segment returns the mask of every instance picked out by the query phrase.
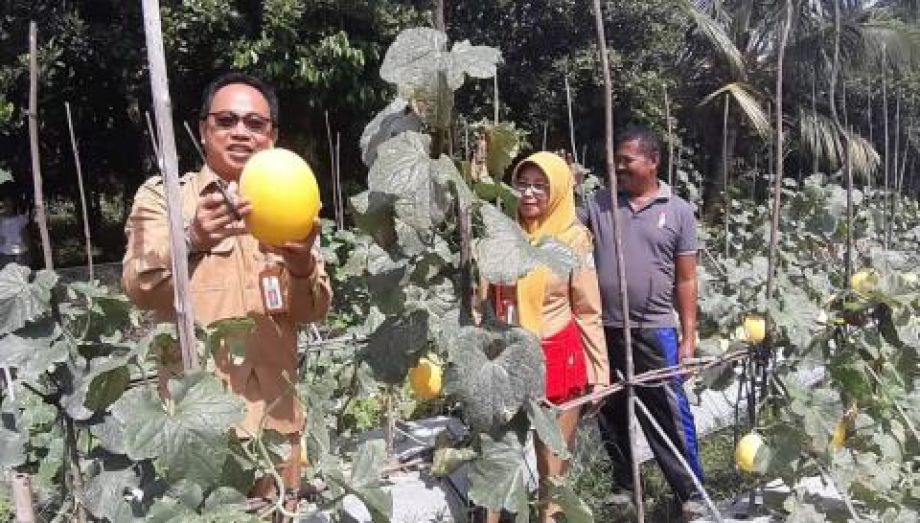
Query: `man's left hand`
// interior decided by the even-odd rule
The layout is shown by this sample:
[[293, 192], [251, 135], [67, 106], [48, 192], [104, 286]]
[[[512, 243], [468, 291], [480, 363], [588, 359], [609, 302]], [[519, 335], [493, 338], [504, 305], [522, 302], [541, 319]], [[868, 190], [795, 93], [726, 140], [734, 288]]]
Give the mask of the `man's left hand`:
[[314, 245], [322, 227], [319, 218], [315, 218], [313, 227], [309, 235], [305, 239], [298, 241], [287, 241], [283, 246], [276, 248], [270, 248], [271, 251], [281, 256], [284, 260], [288, 271], [291, 276], [297, 278], [305, 278], [310, 276], [316, 268], [316, 255], [314, 251]]
[[695, 340], [686, 338], [681, 340], [679, 347], [679, 362], [682, 363], [688, 360], [693, 358], [695, 354]]

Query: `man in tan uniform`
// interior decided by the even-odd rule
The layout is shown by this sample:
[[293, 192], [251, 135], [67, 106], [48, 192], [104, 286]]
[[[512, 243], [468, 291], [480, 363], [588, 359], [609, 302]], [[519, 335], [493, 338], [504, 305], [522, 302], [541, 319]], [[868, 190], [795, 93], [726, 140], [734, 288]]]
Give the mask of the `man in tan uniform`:
[[[181, 180], [182, 211], [189, 254], [190, 289], [196, 322], [203, 325], [225, 318], [249, 316], [255, 320], [255, 328], [247, 342], [245, 359], [234, 362], [225, 347], [216, 352], [213, 372], [246, 403], [246, 415], [235, 429], [242, 438], [254, 436], [265, 414], [265, 427], [288, 435], [293, 453], [281, 472], [287, 486], [296, 487], [299, 481], [300, 435], [305, 417], [288, 384], [297, 380], [296, 334], [299, 325], [324, 318], [331, 302], [330, 282], [314, 245], [319, 226], [318, 220], [308, 238], [271, 250], [248, 233], [241, 219], [251, 212], [251, 203], [237, 194], [235, 188], [245, 163], [255, 152], [273, 147], [277, 137], [278, 101], [272, 89], [257, 79], [234, 72], [217, 78], [204, 92], [199, 130], [207, 164], [197, 173], [187, 173]], [[139, 188], [126, 226], [127, 248], [123, 263], [123, 285], [126, 293], [139, 308], [154, 310], [161, 321], [175, 318], [165, 191], [162, 178], [156, 175]], [[259, 283], [260, 273], [266, 270], [279, 271], [286, 311], [269, 315], [264, 305]], [[163, 395], [167, 378], [176, 370], [161, 363], [160, 390]]]

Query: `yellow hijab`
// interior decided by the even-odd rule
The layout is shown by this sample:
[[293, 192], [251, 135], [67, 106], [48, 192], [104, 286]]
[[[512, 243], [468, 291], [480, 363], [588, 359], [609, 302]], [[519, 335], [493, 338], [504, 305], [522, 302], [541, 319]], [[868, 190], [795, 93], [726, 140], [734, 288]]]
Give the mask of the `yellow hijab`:
[[[573, 245], [578, 233], [574, 194], [574, 179], [570, 168], [564, 159], [552, 152], [542, 151], [529, 156], [516, 167], [512, 175], [515, 180], [522, 168], [528, 165], [534, 165], [541, 169], [549, 183], [549, 199], [545, 214], [536, 222], [526, 223], [518, 220], [533, 245], [545, 238], [551, 237], [567, 245]], [[541, 332], [543, 306], [549, 269], [541, 266], [533, 270], [517, 282], [516, 291], [519, 321], [521, 326], [539, 336]]]

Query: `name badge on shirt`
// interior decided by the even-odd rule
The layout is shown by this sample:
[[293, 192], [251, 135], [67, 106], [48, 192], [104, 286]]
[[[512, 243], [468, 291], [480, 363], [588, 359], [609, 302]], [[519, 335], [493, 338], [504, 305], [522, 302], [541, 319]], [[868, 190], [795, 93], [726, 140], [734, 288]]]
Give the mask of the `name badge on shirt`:
[[263, 269], [259, 274], [259, 281], [263, 305], [268, 314], [278, 314], [287, 312], [287, 304], [284, 297], [284, 293], [282, 288], [281, 269], [279, 265], [273, 264]]

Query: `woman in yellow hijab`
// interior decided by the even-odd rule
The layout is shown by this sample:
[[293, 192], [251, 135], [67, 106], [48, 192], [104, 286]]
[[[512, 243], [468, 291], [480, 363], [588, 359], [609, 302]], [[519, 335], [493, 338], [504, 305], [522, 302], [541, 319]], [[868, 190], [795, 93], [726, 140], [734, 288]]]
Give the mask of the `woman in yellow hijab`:
[[[515, 288], [491, 285], [489, 294], [498, 316], [516, 323], [540, 337], [546, 365], [546, 396], [549, 401], [559, 404], [584, 394], [591, 388], [609, 384], [609, 367], [601, 319], [601, 302], [596, 272], [594, 267], [592, 238], [587, 228], [578, 221], [574, 201], [574, 179], [569, 165], [558, 155], [545, 151], [532, 154], [517, 166], [513, 175], [513, 185], [521, 194], [518, 211], [518, 221], [533, 244], [545, 238], [552, 238], [567, 245], [580, 260], [580, 264], [566, 277], [558, 275], [546, 268], [538, 268], [519, 280]], [[565, 475], [569, 464], [556, 456], [538, 438], [535, 443], [540, 482], [540, 522], [550, 522], [558, 507], [549, 503], [545, 495], [547, 478]], [[569, 447], [573, 446], [580, 410], [573, 409], [560, 414], [557, 421]]]

